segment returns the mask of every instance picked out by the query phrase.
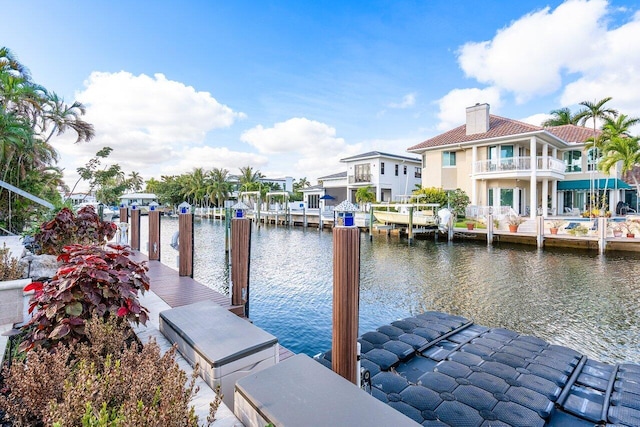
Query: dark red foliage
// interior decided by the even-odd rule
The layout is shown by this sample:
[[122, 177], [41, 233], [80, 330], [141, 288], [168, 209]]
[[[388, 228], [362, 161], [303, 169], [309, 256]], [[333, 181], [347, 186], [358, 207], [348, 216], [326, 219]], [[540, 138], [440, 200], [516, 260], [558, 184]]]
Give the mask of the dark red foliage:
[[107, 221], [101, 221], [99, 217], [92, 206], [87, 206], [80, 209], [76, 215], [68, 208], [64, 208], [58, 212], [55, 218], [42, 224], [39, 232], [36, 233], [34, 237], [36, 243], [40, 248], [41, 253], [53, 255], [57, 255], [61, 253], [63, 247], [73, 244], [96, 244], [101, 245], [112, 238], [116, 234], [117, 227], [115, 223]]
[[64, 248], [58, 260], [64, 262], [50, 282], [34, 282], [25, 287], [25, 291], [33, 290], [34, 294], [30, 302], [29, 313], [34, 313], [32, 318], [24, 327], [27, 331], [27, 335], [19, 349], [26, 352], [37, 345], [52, 348], [62, 341], [69, 342], [77, 342], [85, 339], [84, 324], [94, 313], [101, 317], [117, 316], [130, 321], [145, 324], [148, 318], [148, 310], [140, 305], [137, 292], [144, 292], [149, 289], [149, 279], [146, 273], [148, 269], [144, 263], [136, 263], [129, 258], [130, 253], [126, 247], [109, 244], [107, 251], [97, 246], [71, 245]]

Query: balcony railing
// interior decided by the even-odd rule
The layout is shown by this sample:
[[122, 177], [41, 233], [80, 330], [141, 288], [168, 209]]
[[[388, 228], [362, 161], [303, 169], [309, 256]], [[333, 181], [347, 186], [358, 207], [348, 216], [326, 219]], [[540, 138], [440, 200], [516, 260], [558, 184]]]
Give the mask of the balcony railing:
[[[480, 174], [498, 172], [523, 171], [531, 171], [531, 157], [513, 157], [511, 158], [506, 158], [486, 160], [476, 161], [473, 170], [473, 174]], [[536, 166], [536, 170], [541, 171], [548, 171], [560, 173], [565, 173], [565, 165], [563, 161], [550, 157], [535, 157]]]
[[371, 182], [372, 175], [370, 174], [359, 174], [355, 175], [349, 175], [348, 178], [348, 182], [349, 184], [358, 183], [367, 183]]

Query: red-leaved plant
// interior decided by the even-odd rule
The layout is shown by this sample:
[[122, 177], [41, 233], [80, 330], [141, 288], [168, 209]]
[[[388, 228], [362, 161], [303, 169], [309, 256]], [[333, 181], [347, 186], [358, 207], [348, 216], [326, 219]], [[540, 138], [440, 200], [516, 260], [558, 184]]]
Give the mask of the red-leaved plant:
[[58, 345], [61, 341], [75, 343], [85, 338], [84, 324], [94, 314], [105, 319], [112, 315], [138, 323], [146, 324], [148, 317], [148, 310], [140, 305], [137, 293], [149, 290], [149, 279], [146, 273], [148, 269], [144, 263], [137, 263], [129, 258], [130, 253], [126, 247], [108, 243], [106, 250], [98, 246], [72, 245], [65, 247], [58, 259], [62, 264], [50, 282], [34, 282], [25, 287], [25, 291], [33, 290], [34, 294], [30, 301], [29, 313], [35, 312], [32, 318], [24, 327], [27, 331], [26, 339], [20, 345], [20, 351], [27, 351], [38, 345], [49, 349]]
[[73, 244], [93, 244], [102, 245], [116, 234], [117, 227], [115, 223], [107, 221], [101, 221], [99, 217], [96, 213], [93, 206], [88, 205], [80, 209], [76, 215], [68, 208], [61, 209], [52, 220], [44, 223], [40, 226], [40, 231], [34, 235], [35, 242], [40, 248], [40, 252], [44, 254], [57, 255], [61, 253], [64, 247]]

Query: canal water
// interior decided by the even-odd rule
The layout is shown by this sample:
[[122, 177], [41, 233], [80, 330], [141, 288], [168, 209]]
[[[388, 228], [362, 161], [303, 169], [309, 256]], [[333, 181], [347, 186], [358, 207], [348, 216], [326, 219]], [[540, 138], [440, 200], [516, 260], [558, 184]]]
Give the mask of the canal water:
[[[611, 363], [640, 361], [640, 256], [629, 253], [603, 255], [575, 250], [538, 250], [533, 247], [517, 245], [489, 247], [474, 242], [418, 241], [409, 246], [406, 240], [384, 234], [374, 235], [372, 242], [364, 232], [361, 236], [360, 334], [396, 320], [430, 310], [465, 316], [479, 324], [491, 327], [501, 327], [536, 336], [555, 344], [565, 345], [598, 360]], [[312, 355], [331, 349], [332, 293], [332, 232], [319, 230], [270, 226], [259, 228], [252, 228], [250, 272], [250, 316], [254, 323], [278, 337], [280, 343], [294, 352]], [[224, 249], [224, 222], [195, 219], [194, 279], [228, 296], [230, 273]], [[177, 252], [168, 245], [178, 226], [178, 219], [163, 217], [161, 224], [161, 259], [164, 264], [177, 269]], [[141, 245], [144, 251], [148, 234], [146, 216], [141, 221]]]

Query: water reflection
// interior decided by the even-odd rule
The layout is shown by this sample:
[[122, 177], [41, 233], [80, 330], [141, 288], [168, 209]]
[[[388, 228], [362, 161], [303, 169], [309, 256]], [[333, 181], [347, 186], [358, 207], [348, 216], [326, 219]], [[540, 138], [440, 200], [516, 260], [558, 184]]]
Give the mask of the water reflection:
[[[640, 361], [640, 321], [637, 311], [640, 294], [638, 255], [616, 254], [599, 255], [586, 252], [553, 250], [541, 251], [528, 247], [503, 245], [490, 248], [482, 244], [418, 241], [410, 248], [404, 240], [377, 234], [371, 243], [364, 234], [361, 243], [361, 277], [360, 332], [366, 332], [397, 319], [429, 310], [437, 310], [468, 317], [483, 325], [502, 327], [537, 336], [553, 343], [566, 345], [599, 360], [609, 362]], [[282, 344], [294, 351], [312, 355], [331, 348], [332, 248], [332, 233], [271, 226], [253, 230], [251, 248], [251, 317], [256, 324], [277, 336]], [[228, 293], [230, 272], [224, 250], [224, 226], [217, 221], [195, 220], [195, 278], [222, 293]], [[178, 255], [168, 244], [177, 227], [177, 219], [162, 218], [162, 262], [176, 269]], [[148, 236], [146, 218], [143, 217], [141, 235]]]

